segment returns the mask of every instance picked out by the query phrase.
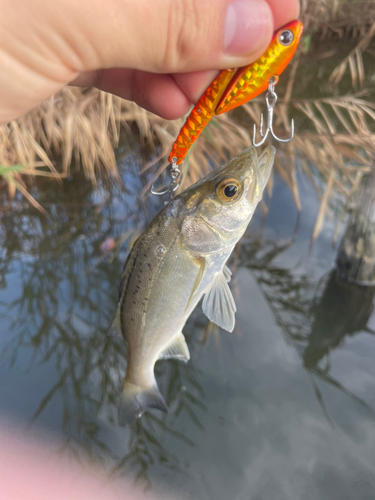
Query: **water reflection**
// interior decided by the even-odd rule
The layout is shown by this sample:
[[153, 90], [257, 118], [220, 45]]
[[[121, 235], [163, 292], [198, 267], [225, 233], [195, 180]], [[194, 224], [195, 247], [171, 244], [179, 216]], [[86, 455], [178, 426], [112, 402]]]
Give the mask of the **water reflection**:
[[373, 300], [375, 293], [375, 288], [359, 286], [342, 279], [334, 269], [317, 283], [308, 274], [300, 273], [297, 269], [278, 266], [274, 261], [293, 244], [294, 238], [284, 242], [267, 241], [261, 238], [257, 241], [250, 241], [242, 245], [240, 255], [240, 263], [252, 270], [273, 313], [277, 324], [286, 341], [294, 346], [309, 377], [315, 395], [327, 419], [331, 421], [323, 396], [316, 379], [323, 381], [341, 392], [366, 409], [373, 418], [375, 418], [375, 410], [362, 399], [356, 396], [331, 375], [329, 357], [331, 351], [343, 345], [346, 336], [351, 336], [364, 331], [371, 334], [375, 333], [367, 324], [373, 312]]
[[[173, 360], [156, 363], [156, 377], [169, 409], [168, 416], [150, 412], [124, 431], [116, 427], [117, 402], [125, 369], [125, 345], [122, 339], [107, 333], [117, 307], [117, 289], [128, 243], [135, 232], [140, 230], [159, 207], [154, 200], [141, 198], [137, 195], [146, 181], [138, 176], [138, 165], [134, 162], [124, 166], [124, 186], [109, 182], [99, 185], [95, 191], [81, 179], [43, 189], [43, 205], [49, 208], [50, 220], [21, 202], [14, 203], [13, 210], [2, 213], [0, 232], [2, 257], [0, 268], [2, 323], [8, 325], [2, 363], [22, 372], [26, 378], [29, 369], [46, 364], [51, 367], [47, 392], [36, 387], [33, 395], [35, 403], [29, 425], [37, 424], [54, 404], [59, 410], [61, 430], [63, 441], [62, 450], [103, 463], [115, 474], [129, 474], [147, 486], [153, 483], [153, 470], [157, 467], [185, 477], [189, 475], [187, 461], [172, 449], [193, 448], [199, 453], [199, 436], [210, 431], [208, 426], [217, 415], [207, 403], [206, 380], [199, 357], [206, 342], [210, 342], [209, 349], [215, 348], [207, 330], [208, 322], [198, 307], [184, 330], [192, 358], [187, 365]], [[372, 312], [374, 290], [347, 285], [332, 272], [317, 283], [306, 271], [278, 264], [278, 258], [294, 245], [295, 239], [283, 241], [261, 237], [251, 239], [247, 236], [238, 247], [231, 266], [248, 268], [256, 280], [287, 343], [292, 345], [298, 353], [311, 383], [313, 392], [326, 416], [330, 418], [321, 388], [323, 382], [353, 400], [374, 417], [373, 410], [359, 397], [333, 377], [328, 359], [333, 349], [338, 350], [346, 338], [360, 331], [373, 332], [367, 325]], [[110, 237], [120, 245], [111, 252], [102, 253], [103, 245]], [[213, 364], [212, 372], [216, 378], [217, 367]], [[128, 238], [120, 250], [124, 235]], [[12, 292], [12, 282], [17, 284]]]
[[312, 313], [313, 321], [307, 344], [303, 354], [305, 368], [314, 368], [322, 358], [329, 356], [330, 351], [341, 346], [347, 336], [352, 336], [363, 331], [373, 334], [375, 333], [371, 328], [367, 327], [368, 322], [372, 314], [374, 306], [373, 301], [375, 293], [375, 288], [355, 285], [343, 279], [337, 274], [336, 270], [331, 270], [321, 295], [313, 306]]
[[[33, 425], [54, 400], [60, 399], [62, 406], [61, 424], [64, 440], [63, 449], [73, 453], [78, 457], [86, 456], [111, 466], [114, 473], [132, 470], [136, 478], [149, 484], [148, 467], [156, 462], [177, 471], [179, 460], [162, 445], [167, 436], [193, 447], [193, 442], [168, 424], [164, 415], [148, 413], [131, 427], [124, 454], [114, 452], [103, 437], [103, 423], [116, 426], [118, 397], [120, 393], [125, 369], [125, 345], [121, 337], [109, 334], [109, 326], [113, 319], [117, 304], [117, 291], [126, 249], [116, 256], [117, 249], [110, 254], [102, 253], [103, 243], [110, 237], [121, 244], [126, 234], [128, 242], [137, 230], [142, 228], [159, 207], [137, 195], [142, 188], [135, 165], [133, 178], [130, 169], [126, 169], [126, 188], [109, 183], [101, 186], [93, 193], [91, 186], [80, 178], [70, 184], [65, 182], [60, 188], [52, 185], [48, 196], [54, 201], [42, 203], [49, 208], [51, 220], [29, 207], [16, 204], [18, 211], [7, 211], [2, 215], [0, 231], [3, 253], [0, 270], [0, 282], [4, 288], [16, 273], [20, 281], [17, 298], [2, 301], [2, 320], [8, 324], [8, 339], [2, 353], [2, 361], [14, 368], [21, 352], [31, 352], [28, 368], [53, 362], [55, 376], [48, 391], [37, 404], [28, 426]], [[196, 426], [202, 430], [199, 413], [206, 410], [203, 393], [194, 363], [185, 364], [172, 361], [157, 364], [156, 375], [162, 381], [161, 388], [170, 409], [169, 421], [185, 412]], [[189, 346], [192, 351], [200, 338], [196, 332], [189, 335]]]

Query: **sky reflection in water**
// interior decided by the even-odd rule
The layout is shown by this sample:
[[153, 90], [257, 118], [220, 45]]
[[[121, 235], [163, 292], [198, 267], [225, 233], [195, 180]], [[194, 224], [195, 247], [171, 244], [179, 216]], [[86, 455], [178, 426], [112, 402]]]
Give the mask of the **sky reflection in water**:
[[[93, 192], [89, 184], [78, 178], [61, 186], [45, 184], [38, 199], [51, 213], [50, 221], [20, 201], [1, 215], [0, 240], [1, 244], [0, 285], [1, 323], [0, 412], [25, 427], [47, 429], [55, 433], [63, 450], [102, 462], [112, 473], [136, 478], [146, 486], [181, 494], [182, 498], [207, 499], [357, 499], [373, 498], [375, 483], [375, 355], [373, 290], [349, 287], [333, 273], [335, 251], [330, 247], [334, 228], [328, 223], [309, 256], [309, 242], [319, 201], [306, 182], [300, 182], [303, 207], [298, 234], [292, 235], [297, 216], [288, 188], [278, 180], [264, 227], [259, 212], [230, 262], [235, 271], [232, 287], [237, 304], [236, 329], [232, 334], [209, 327], [199, 305], [184, 330], [192, 357], [188, 364], [168, 360], [157, 364], [156, 372], [160, 388], [171, 411], [166, 417], [157, 412], [148, 413], [132, 426], [124, 430], [116, 425], [117, 397], [124, 372], [125, 347], [121, 338], [107, 334], [116, 308], [119, 278], [126, 255], [126, 244], [120, 245], [125, 236], [128, 242], [158, 210], [159, 199], [142, 200], [137, 196], [147, 181], [136, 176], [139, 166], [132, 156], [121, 162], [125, 188], [103, 184]], [[110, 237], [120, 244], [113, 253], [104, 256], [99, 247]]]

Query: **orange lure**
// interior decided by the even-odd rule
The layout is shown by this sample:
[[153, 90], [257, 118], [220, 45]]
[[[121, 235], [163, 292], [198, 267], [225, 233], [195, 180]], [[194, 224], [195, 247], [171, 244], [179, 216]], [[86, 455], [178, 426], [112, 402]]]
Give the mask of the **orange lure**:
[[271, 43], [265, 53], [256, 61], [249, 65], [236, 69], [223, 70], [207, 89], [189, 115], [180, 131], [169, 156], [169, 163], [181, 164], [190, 148], [212, 117], [233, 109], [247, 102], [256, 97], [267, 89], [270, 76], [279, 76], [291, 60], [298, 46], [303, 29], [301, 21], [295, 20], [282, 27], [274, 33]]

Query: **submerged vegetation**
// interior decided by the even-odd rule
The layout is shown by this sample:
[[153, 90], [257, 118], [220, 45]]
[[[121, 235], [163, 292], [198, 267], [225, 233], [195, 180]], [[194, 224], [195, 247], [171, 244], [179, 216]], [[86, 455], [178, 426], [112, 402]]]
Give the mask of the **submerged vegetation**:
[[[296, 205], [301, 208], [296, 178], [297, 168], [302, 169], [309, 177], [322, 201], [314, 233], [318, 234], [325, 216], [330, 209], [330, 195], [334, 192], [340, 195], [341, 207], [345, 206], [371, 166], [375, 152], [375, 70], [371, 72], [366, 68], [375, 68], [375, 3], [371, 0], [358, 1], [340, 0], [303, 0], [301, 17], [305, 25], [304, 40], [290, 67], [278, 86], [279, 100], [275, 113], [275, 127], [280, 137], [287, 127], [291, 116], [295, 117], [296, 131], [294, 140], [288, 145], [279, 145], [275, 168], [291, 189]], [[28, 192], [29, 178], [42, 175], [61, 179], [69, 176], [74, 165], [82, 167], [86, 177], [94, 183], [101, 174], [117, 176], [115, 149], [119, 143], [121, 132], [138, 135], [144, 147], [143, 169], [154, 173], [150, 183], [167, 167], [167, 156], [183, 120], [167, 122], [132, 103], [94, 89], [67, 88], [20, 119], [0, 128], [0, 174], [11, 198], [17, 189], [32, 202], [37, 204]], [[262, 97], [232, 112], [216, 117], [204, 132], [203, 137], [196, 143], [184, 165], [184, 187], [207, 173], [213, 163], [220, 162], [238, 153], [251, 144], [252, 124], [257, 123], [264, 106]], [[272, 192], [272, 178], [268, 187]]]

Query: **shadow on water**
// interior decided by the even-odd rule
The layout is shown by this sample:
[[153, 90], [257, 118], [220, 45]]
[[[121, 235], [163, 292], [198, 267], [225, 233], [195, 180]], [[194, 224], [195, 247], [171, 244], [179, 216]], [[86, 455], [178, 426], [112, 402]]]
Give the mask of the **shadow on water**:
[[273, 262], [294, 243], [294, 237], [285, 242], [266, 241], [261, 238], [256, 241], [252, 241], [242, 244], [239, 254], [240, 265], [247, 267], [253, 272], [278, 325], [287, 342], [291, 344], [299, 355], [313, 388], [314, 393], [327, 419], [333, 424], [317, 380], [322, 381], [346, 395], [368, 411], [371, 416], [375, 419], [375, 410], [363, 400], [347, 389], [330, 374], [330, 353], [344, 344], [345, 338], [363, 332], [374, 335], [375, 331], [367, 326], [374, 308], [375, 288], [360, 286], [346, 281], [337, 274], [336, 269], [332, 270], [317, 283], [308, 275], [278, 265]]
[[308, 343], [303, 353], [304, 367], [313, 368], [318, 365], [319, 361], [329, 356], [330, 351], [341, 346], [347, 336], [352, 336], [363, 331], [373, 335], [375, 332], [367, 325], [374, 309], [373, 301], [375, 293], [375, 287], [360, 286], [342, 279], [334, 269], [329, 275], [324, 287], [323, 292], [312, 308], [313, 321], [308, 339]]
[[[158, 200], [142, 199], [138, 194], [147, 181], [138, 176], [138, 164], [125, 165], [122, 186], [108, 182], [101, 184], [93, 191], [90, 185], [79, 178], [42, 189], [45, 199], [39, 201], [49, 210], [50, 219], [18, 201], [14, 203], [13, 209], [2, 213], [0, 235], [2, 257], [0, 268], [0, 286], [4, 291], [11, 280], [19, 280], [18, 294], [1, 295], [2, 319], [8, 325], [8, 335], [1, 360], [15, 368], [22, 353], [28, 353], [25, 375], [31, 366], [50, 364], [53, 368], [49, 389], [35, 405], [29, 425], [33, 425], [57, 398], [61, 403], [62, 450], [103, 463], [115, 474], [130, 474], [146, 485], [151, 485], [150, 469], [156, 465], [187, 475], [186, 468], [164, 442], [171, 439], [192, 448], [195, 444], [175, 423], [182, 414], [200, 431], [205, 431], [201, 417], [208, 412], [199, 364], [192, 358], [186, 365], [175, 360], [156, 364], [156, 375], [170, 411], [167, 416], [149, 412], [125, 431], [117, 434], [112, 445], [103, 432], [109, 427], [117, 433], [117, 401], [125, 369], [125, 346], [121, 337], [110, 335], [108, 331], [116, 310], [117, 289], [127, 249], [118, 250], [126, 234], [128, 243], [160, 207]], [[261, 239], [245, 239], [239, 248], [237, 265], [247, 267], [254, 275], [285, 339], [295, 347], [312, 384], [314, 393], [327, 417], [328, 413], [318, 382], [323, 381], [350, 397], [375, 416], [374, 411], [361, 399], [341, 385], [330, 373], [328, 358], [331, 351], [340, 347], [346, 337], [362, 330], [374, 334], [367, 326], [372, 310], [374, 290], [364, 289], [341, 282], [334, 271], [318, 285], [306, 274], [277, 265], [275, 260], [294, 243], [294, 239], [281, 243]], [[185, 332], [191, 353], [200, 349], [207, 322], [199, 310], [188, 323]], [[110, 238], [118, 244], [112, 253], [103, 253], [103, 244]]]

